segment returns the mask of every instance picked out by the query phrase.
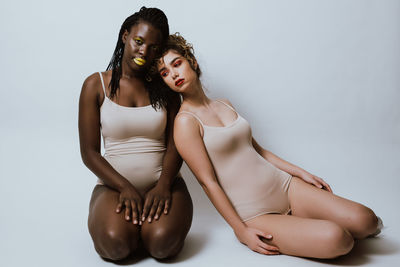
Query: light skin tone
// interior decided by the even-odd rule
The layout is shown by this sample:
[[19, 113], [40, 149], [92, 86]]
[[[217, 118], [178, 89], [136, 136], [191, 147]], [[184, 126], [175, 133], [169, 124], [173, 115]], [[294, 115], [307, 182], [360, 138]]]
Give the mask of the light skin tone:
[[[94, 73], [85, 80], [81, 92], [79, 106], [79, 127], [80, 145], [82, 158], [86, 166], [103, 181], [104, 185], [98, 185], [94, 188], [90, 205], [88, 226], [97, 251], [102, 257], [117, 261], [127, 256], [138, 247], [139, 240], [141, 240], [151, 255], [157, 258], [163, 258], [175, 255], [181, 248], [191, 224], [192, 212], [192, 202], [183, 179], [176, 178], [182, 163], [181, 159], [176, 149], [173, 138], [173, 123], [178, 109], [177, 105], [171, 105], [167, 111], [166, 144], [166, 151], [163, 159], [161, 175], [156, 184], [146, 192], [140, 192], [128, 180], [115, 170], [101, 154], [101, 138], [100, 109], [106, 97], [110, 96], [110, 90], [106, 85], [106, 96], [103, 90], [100, 78], [98, 73]], [[121, 106], [128, 107], [141, 107], [150, 105], [150, 100], [143, 81], [143, 73], [155, 57], [161, 41], [161, 35], [160, 31], [147, 22], [141, 21], [123, 33], [122, 40], [125, 45], [122, 61], [122, 75], [120, 81], [120, 87], [115, 96], [110, 100]], [[112, 72], [110, 70], [102, 73], [105, 85], [110, 83]], [[172, 239], [176, 239], [175, 246], [170, 245]]]
[[[196, 177], [213, 204], [219, 212], [233, 229], [238, 239], [251, 249], [261, 254], [274, 255], [281, 253], [297, 256], [317, 258], [333, 258], [347, 253], [351, 250], [355, 238], [364, 238], [377, 230], [377, 219], [372, 210], [358, 203], [340, 197], [333, 194], [330, 186], [322, 179], [280, 158], [258, 144], [253, 137], [252, 142], [253, 147], [256, 152], [276, 167], [288, 173], [293, 176], [288, 193], [292, 215], [270, 214], [262, 215], [243, 223], [218, 182], [213, 166], [208, 156], [203, 140], [203, 128], [197, 120], [189, 114], [181, 113], [176, 118], [174, 126], [174, 137], [176, 146], [180, 154]], [[203, 91], [201, 83], [194, 70], [197, 68], [197, 63], [190, 65], [189, 61], [176, 51], [170, 49], [159, 61], [158, 70], [165, 83], [173, 90], [180, 93], [184, 99], [179, 111], [186, 111], [196, 114], [205, 125], [219, 127], [230, 125], [237, 118], [237, 114], [223, 104], [208, 98]], [[227, 104], [233, 106], [228, 100], [222, 100]]]

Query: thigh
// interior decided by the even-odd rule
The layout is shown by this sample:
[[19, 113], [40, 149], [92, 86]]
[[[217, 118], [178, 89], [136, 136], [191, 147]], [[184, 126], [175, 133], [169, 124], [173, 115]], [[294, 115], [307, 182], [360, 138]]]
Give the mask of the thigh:
[[140, 230], [139, 226], [133, 224], [132, 221], [126, 221], [124, 217], [124, 212], [118, 213], [115, 212], [119, 198], [119, 192], [116, 191], [104, 185], [96, 185], [93, 191], [90, 203], [88, 221], [89, 231], [96, 246], [106, 246], [107, 242], [111, 242], [112, 240], [125, 241], [132, 244], [134, 248], [140, 236]]
[[189, 231], [192, 222], [193, 212], [193, 206], [191, 198], [184, 181], [182, 178], [178, 177], [174, 182], [172, 189], [172, 198], [170, 207], [169, 211], [167, 215], [162, 214], [158, 220], [154, 220], [150, 223], [146, 222], [148, 221], [143, 222], [142, 229], [142, 237], [146, 239], [146, 236], [154, 236], [153, 232], [154, 233], [166, 233], [166, 234], [179, 239], [184, 239]]
[[374, 221], [375, 215], [370, 209], [358, 203], [341, 197], [334, 194], [318, 188], [305, 182], [299, 178], [293, 177], [292, 181], [289, 188], [289, 199], [293, 215], [297, 216], [317, 219], [330, 220], [349, 230], [354, 236], [359, 237], [361, 229], [359, 229], [362, 225]]
[[245, 222], [249, 226], [261, 230], [267, 234], [271, 234], [273, 237], [271, 241], [263, 240], [265, 242], [278, 247], [280, 252], [284, 254], [296, 256], [318, 258], [333, 258], [348, 253], [353, 245], [353, 239], [347, 231], [332, 221], [304, 218], [290, 215], [268, 214], [262, 215]]

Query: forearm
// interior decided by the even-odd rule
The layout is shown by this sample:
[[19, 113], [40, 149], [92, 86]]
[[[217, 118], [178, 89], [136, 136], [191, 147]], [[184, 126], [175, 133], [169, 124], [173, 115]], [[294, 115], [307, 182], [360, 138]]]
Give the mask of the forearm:
[[124, 187], [131, 185], [129, 181], [117, 172], [101, 154], [97, 152], [86, 152], [82, 154], [82, 158], [84, 163], [96, 176], [102, 180], [104, 184], [120, 192], [121, 192]]
[[268, 150], [263, 150], [262, 156], [268, 161], [276, 167], [292, 175], [293, 176], [302, 177], [302, 175], [307, 172], [303, 169], [297, 166], [282, 159]]
[[213, 181], [206, 184], [202, 184], [203, 189], [215, 207], [221, 215], [232, 228], [236, 233], [246, 227], [233, 207], [230, 201], [220, 186], [217, 181]]
[[162, 169], [160, 177], [157, 184], [170, 188], [180, 169], [182, 165], [182, 159], [178, 153], [175, 147], [168, 147], [163, 159]]

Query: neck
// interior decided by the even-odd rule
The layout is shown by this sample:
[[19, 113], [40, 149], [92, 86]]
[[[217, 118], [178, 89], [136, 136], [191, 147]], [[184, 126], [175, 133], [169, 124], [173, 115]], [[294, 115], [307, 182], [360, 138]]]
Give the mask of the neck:
[[183, 101], [185, 103], [188, 105], [193, 107], [208, 106], [210, 102], [210, 100], [205, 94], [200, 81], [199, 79], [198, 82], [192, 87], [184, 93], [182, 93]]
[[121, 73], [121, 77], [124, 78], [131, 79], [135, 79], [139, 78], [140, 79], [144, 77], [144, 71], [140, 71], [134, 70], [131, 68], [129, 66], [126, 62], [126, 59], [124, 58], [121, 63], [122, 72]]

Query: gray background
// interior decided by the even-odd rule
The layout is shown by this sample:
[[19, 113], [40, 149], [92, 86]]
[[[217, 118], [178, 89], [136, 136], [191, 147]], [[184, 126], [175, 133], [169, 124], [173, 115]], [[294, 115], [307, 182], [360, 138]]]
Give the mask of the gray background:
[[[0, 107], [1, 120], [0, 171], [0, 266], [109, 266], [114, 264], [102, 261], [94, 251], [86, 226], [89, 197], [97, 178], [83, 165], [80, 157], [77, 125], [78, 103], [81, 84], [88, 75], [105, 69], [112, 54], [120, 26], [124, 19], [142, 6], [156, 6], [164, 10], [169, 19], [171, 32], [179, 31], [195, 48], [196, 55], [204, 74], [202, 80], [211, 97], [227, 97], [252, 125], [254, 135], [260, 144], [282, 157], [326, 179], [337, 194], [360, 202], [374, 209], [383, 219], [386, 227], [380, 237], [360, 242], [350, 255], [333, 261], [314, 261], [286, 256], [266, 257], [252, 252], [238, 242], [228, 226], [215, 211], [186, 167], [182, 171], [193, 198], [195, 210], [193, 225], [182, 253], [172, 263], [190, 266], [229, 264], [235, 266], [267, 264], [271, 266], [363, 265], [374, 266], [393, 265], [400, 260], [399, 202], [400, 144], [400, 59], [400, 1], [351, 1], [337, 0], [277, 1], [60, 1], [39, 0], [35, 1], [0, 1], [1, 90]], [[142, 259], [135, 263], [140, 266], [162, 265], [153, 259]]]

